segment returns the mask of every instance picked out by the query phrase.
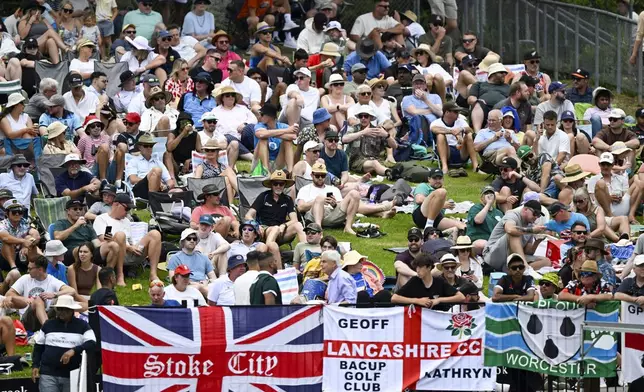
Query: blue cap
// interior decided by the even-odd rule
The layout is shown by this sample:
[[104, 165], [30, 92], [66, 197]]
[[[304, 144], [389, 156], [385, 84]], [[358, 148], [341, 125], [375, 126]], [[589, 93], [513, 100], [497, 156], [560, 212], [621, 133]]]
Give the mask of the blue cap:
[[193, 79], [195, 82], [200, 81], [206, 82], [206, 83], [210, 84], [214, 83], [212, 81], [212, 78], [210, 74], [206, 72], [199, 72]]
[[201, 224], [214, 225], [214, 218], [209, 214], [205, 214], [200, 217], [199, 222]]
[[244, 226], [250, 226], [255, 230], [256, 234], [259, 234], [259, 225], [257, 221], [255, 220], [245, 220], [240, 226], [240, 230], [243, 229]]
[[331, 116], [327, 109], [323, 108], [318, 108], [320, 109], [315, 110], [313, 114], [313, 116], [312, 123], [315, 125], [319, 124], [328, 120], [331, 119]]
[[166, 30], [160, 30], [158, 34], [158, 38], [162, 38], [169, 37], [172, 35]]
[[561, 90], [565, 88], [567, 86], [561, 82], [557, 81], [555, 81], [551, 83], [548, 88], [548, 92], [549, 94], [554, 92], [555, 91]]
[[573, 112], [568, 110], [569, 111], [564, 111], [561, 116], [561, 120], [572, 120], [574, 121], [576, 119], [574, 114]]
[[405, 69], [411, 73], [414, 69], [415, 69], [413, 65], [409, 64], [402, 64], [398, 66], [398, 70], [403, 69]]
[[228, 261], [227, 270], [230, 270], [242, 264], [243, 264], [247, 263], [242, 255], [233, 255], [228, 258]]

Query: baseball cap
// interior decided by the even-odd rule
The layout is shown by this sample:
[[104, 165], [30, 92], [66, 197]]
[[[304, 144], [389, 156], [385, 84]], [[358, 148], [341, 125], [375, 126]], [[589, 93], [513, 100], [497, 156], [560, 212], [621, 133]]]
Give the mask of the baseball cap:
[[517, 161], [513, 158], [511, 157], [504, 157], [502, 160], [500, 165], [498, 166], [502, 168], [506, 168], [508, 167], [513, 169], [517, 169], [518, 165]]
[[553, 216], [555, 215], [561, 211], [567, 211], [568, 209], [563, 203], [559, 202], [556, 202], [549, 206], [548, 210], [551, 216]]
[[444, 18], [442, 16], [438, 15], [431, 15], [430, 18], [429, 23], [435, 26], [444, 26], [445, 22]]
[[82, 86], [83, 84], [83, 80], [81, 75], [77, 73], [71, 73], [70, 77], [69, 78], [69, 83], [70, 87], [75, 87]]
[[543, 212], [541, 210], [541, 204], [536, 200], [528, 200], [523, 206], [524, 208], [528, 208], [532, 210], [535, 215], [540, 216], [544, 216]]
[[496, 192], [494, 188], [491, 186], [486, 186], [482, 188], [480, 194], [483, 195], [487, 193], [494, 193]]
[[139, 114], [140, 113], [132, 112], [128, 112], [124, 119], [128, 122], [131, 123], [139, 123], [141, 122], [141, 118]]
[[461, 65], [463, 66], [467, 66], [471, 64], [476, 65], [480, 64], [480, 60], [474, 56], [470, 54], [466, 56], [461, 60]]
[[624, 119], [626, 116], [625, 112], [621, 109], [617, 108], [613, 109], [612, 109], [608, 117], [611, 118], [615, 118]]
[[[341, 26], [340, 22], [336, 21], [330, 21], [325, 27], [323, 31], [326, 32], [330, 31], [331, 30], [336, 29], [340, 31], [342, 30], [342, 26]], [[330, 4], [329, 2], [329, 6], [331, 6]]]
[[355, 63], [351, 68], [351, 73], [353, 73], [360, 70], [366, 70], [367, 68], [364, 64], [360, 63]]
[[561, 82], [557, 81], [555, 81], [551, 83], [548, 88], [548, 93], [550, 93], [561, 90], [565, 89], [566, 85]]
[[317, 233], [318, 233], [322, 232], [322, 228], [319, 224], [312, 222], [314, 223], [310, 223], [305, 227], [304, 231], [313, 231]]
[[212, 226], [216, 223], [215, 222], [213, 216], [209, 214], [205, 214], [200, 217], [199, 222], [200, 224], [204, 224]]
[[266, 103], [261, 107], [260, 112], [261, 115], [266, 115], [272, 117], [277, 117], [277, 114], [278, 110], [276, 106], [270, 103]]
[[435, 168], [433, 168], [429, 170], [428, 178], [441, 177], [441, 178], [444, 177], [444, 174], [441, 169]]
[[420, 229], [416, 227], [411, 227], [413, 228], [409, 229], [407, 236], [408, 239], [415, 238], [421, 239], [423, 238], [421, 229]]
[[259, 224], [254, 220], [245, 220], [240, 226], [240, 231], [244, 226], [248, 226], [252, 227], [257, 234], [259, 233]]
[[405, 47], [402, 47], [397, 49], [395, 57], [398, 58], [410, 58], [411, 56], [411, 54], [409, 50]]
[[605, 163], [614, 164], [614, 157], [612, 153], [608, 152], [605, 152], [600, 155], [599, 161], [600, 165], [601, 163]]
[[114, 202], [117, 203], [123, 204], [130, 208], [134, 208], [135, 206], [132, 202], [132, 201], [129, 195], [125, 193], [120, 193], [116, 195]]
[[242, 264], [245, 264], [246, 262], [243, 256], [238, 254], [234, 255], [231, 255], [228, 259], [227, 266], [227, 270], [230, 270]]
[[306, 152], [312, 149], [316, 149], [316, 148], [320, 151], [323, 146], [322, 144], [312, 140], [309, 140], [304, 144], [303, 151]]
[[574, 113], [572, 111], [566, 110], [568, 111], [564, 111], [561, 116], [561, 121], [566, 120], [576, 120]]
[[528, 87], [532, 87], [536, 86], [539, 82], [539, 80], [529, 75], [525, 74], [519, 79], [519, 81], [525, 83]]
[[636, 266], [640, 266], [644, 265], [644, 255], [639, 255], [635, 257], [633, 263]]
[[577, 69], [571, 73], [571, 76], [575, 79], [588, 79], [590, 78], [590, 74], [589, 71], [586, 70], [581, 68], [579, 68]]
[[0, 199], [13, 198], [13, 194], [11, 190], [7, 189], [0, 189]]
[[174, 273], [176, 275], [191, 275], [191, 271], [189, 267], [183, 263], [175, 268]]
[[326, 175], [328, 173], [326, 167], [327, 166], [323, 163], [317, 162], [313, 164], [311, 168], [311, 173], [316, 174], [324, 174]]
[[34, 38], [29, 38], [25, 41], [24, 45], [25, 49], [36, 48], [38, 47], [38, 43], [36, 39]]
[[338, 138], [339, 136], [338, 132], [333, 130], [328, 130], [330, 131], [325, 132], [325, 140], [327, 139], [334, 138]]
[[76, 207], [81, 207], [85, 206], [85, 204], [82, 200], [78, 199], [73, 199], [66, 202], [65, 208], [68, 209]]
[[120, 80], [120, 85], [119, 83], [118, 87], [122, 87], [124, 83], [130, 80], [135, 78], [135, 74], [131, 71], [130, 70], [126, 70], [119, 76]]
[[532, 152], [532, 148], [531, 147], [526, 145], [521, 145], [517, 151], [517, 155], [520, 159], [524, 159], [527, 156]]
[[160, 85], [160, 82], [158, 78], [153, 74], [145, 74], [141, 76], [140, 81], [140, 82], [144, 83], [148, 83], [151, 87], [158, 86]]
[[531, 51], [524, 54], [524, 61], [526, 61], [536, 59], [540, 59], [540, 56], [537, 51]]
[[515, 118], [514, 114], [512, 110], [509, 110], [505, 112], [504, 111], [503, 116], [504, 118], [507, 117]]
[[511, 262], [517, 260], [517, 259], [522, 261], [525, 265], [526, 261], [525, 258], [521, 255], [517, 253], [513, 253], [509, 255], [506, 260], [508, 266], [509, 266]]
[[411, 73], [415, 69], [413, 65], [409, 64], [399, 64], [398, 66], [398, 70], [405, 70]]
[[54, 94], [48, 99], [50, 100], [45, 101], [44, 104], [49, 107], [60, 106], [65, 106], [65, 100], [63, 96], [59, 94]]
[[158, 32], [158, 38], [163, 38], [171, 36], [169, 32], [166, 30], [162, 30]]
[[644, 108], [638, 108], [636, 112], [636, 117], [644, 117]]
[[306, 76], [310, 78], [311, 78], [311, 73], [309, 69], [304, 67], [303, 67], [293, 72], [293, 75], [298, 75], [298, 74]]
[[100, 192], [101, 194], [105, 193], [110, 194], [115, 196], [117, 194], [117, 190], [115, 185], [109, 184], [105, 184], [107, 185], [104, 185]]
[[412, 83], [419, 81], [426, 83], [426, 80], [424, 75], [420, 74], [416, 74], [412, 79]]

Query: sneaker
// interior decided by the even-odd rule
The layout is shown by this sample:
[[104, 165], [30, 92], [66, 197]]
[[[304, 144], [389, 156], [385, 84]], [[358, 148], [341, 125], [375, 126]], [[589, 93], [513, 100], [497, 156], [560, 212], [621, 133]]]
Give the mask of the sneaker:
[[284, 39], [284, 43], [283, 46], [287, 48], [295, 49], [297, 48], [297, 44], [296, 40], [292, 37], [291, 37]]
[[289, 31], [297, 28], [300, 27], [300, 26], [291, 20], [287, 20], [289, 21], [285, 21], [285, 23], [282, 29], [284, 31]]
[[461, 167], [462, 168], [457, 169], [460, 176], [461, 177], [467, 177], [468, 175], [468, 174], [465, 168]]

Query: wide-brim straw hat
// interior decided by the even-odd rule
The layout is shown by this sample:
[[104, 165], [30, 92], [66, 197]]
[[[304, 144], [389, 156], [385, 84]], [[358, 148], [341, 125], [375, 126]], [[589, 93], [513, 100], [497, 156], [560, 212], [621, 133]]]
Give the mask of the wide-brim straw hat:
[[430, 46], [426, 44], [420, 44], [417, 48], [413, 49], [411, 53], [412, 56], [416, 57], [419, 52], [424, 52], [428, 54], [432, 62], [437, 62], [437, 59], [436, 54], [432, 51]]
[[329, 80], [325, 85], [324, 87], [327, 89], [330, 89], [331, 85], [331, 84], [338, 83], [346, 83], [342, 75], [338, 74], [331, 74], [329, 78]]
[[489, 67], [493, 64], [498, 63], [499, 63], [501, 57], [495, 54], [488, 53], [488, 55], [480, 62], [478, 67], [480, 71], [488, 72]]
[[338, 57], [340, 56], [339, 47], [337, 44], [330, 42], [324, 44], [320, 52], [321, 55], [324, 55], [332, 57]]
[[591, 272], [597, 274], [601, 276], [603, 275], [599, 270], [596, 260], [589, 259], [585, 261], [584, 262], [580, 268], [580, 272]]
[[171, 102], [172, 102], [172, 94], [168, 92], [163, 90], [161, 87], [155, 86], [150, 90], [150, 94], [146, 101], [146, 106], [151, 108], [154, 97], [155, 97], [159, 95], [163, 95], [167, 104]]
[[589, 176], [592, 173], [584, 171], [579, 164], [574, 164], [570, 165], [567, 165], [564, 170], [564, 177], [559, 182], [566, 183], [574, 182]]
[[399, 15], [402, 17], [404, 17], [412, 21], [413, 22], [418, 22], [418, 19], [416, 14], [410, 10], [407, 10]]
[[229, 93], [233, 93], [236, 94], [236, 101], [240, 101], [243, 97], [242, 94], [235, 90], [233, 87], [229, 86], [225, 86], [223, 87], [217, 88], [214, 92], [214, 96], [216, 100], [220, 103], [219, 101], [223, 98], [223, 94]]
[[456, 269], [457, 268], [462, 264], [458, 261], [458, 258], [450, 253], [446, 253], [441, 257], [440, 261], [436, 266], [437, 270], [442, 271], [443, 269], [443, 265], [448, 264], [452, 264], [452, 263], [456, 265]]
[[470, 237], [468, 236], [459, 236], [456, 241], [456, 245], [455, 245], [450, 248], [454, 250], [463, 249], [469, 249], [473, 247], [473, 244]]
[[374, 90], [376, 86], [381, 85], [383, 85], [385, 89], [387, 89], [389, 85], [385, 79], [383, 78], [375, 78], [368, 81], [368, 85], [371, 87], [372, 91]]
[[264, 180], [262, 183], [263, 186], [267, 188], [271, 188], [272, 186], [272, 182], [275, 181], [282, 181], [286, 183], [285, 188], [288, 187], [292, 186], [294, 184], [294, 180], [290, 179], [287, 178], [286, 173], [282, 170], [277, 170], [272, 173], [271, 174], [269, 178]]
[[230, 42], [231, 40], [232, 42], [232, 38], [226, 31], [222, 30], [218, 30], [214, 35], [211, 40], [211, 42], [214, 46], [215, 45], [219, 37], [224, 36], [226, 36]]

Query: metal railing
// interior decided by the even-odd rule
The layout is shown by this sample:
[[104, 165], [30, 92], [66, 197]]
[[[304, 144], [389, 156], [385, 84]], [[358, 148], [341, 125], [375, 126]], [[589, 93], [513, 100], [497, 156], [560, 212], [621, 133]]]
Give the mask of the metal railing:
[[462, 31], [472, 30], [478, 34], [480, 43], [500, 54], [504, 63], [521, 63], [524, 52], [536, 49], [541, 55], [541, 68], [550, 72], [553, 80], [569, 78], [570, 72], [579, 67], [586, 69], [591, 73], [594, 86], [609, 86], [619, 93], [624, 92], [635, 95], [642, 101], [642, 56], [638, 56], [635, 66], [629, 63], [633, 42], [633, 37], [637, 26], [635, 21], [607, 11], [548, 0], [458, 0], [459, 14], [459, 23]]

